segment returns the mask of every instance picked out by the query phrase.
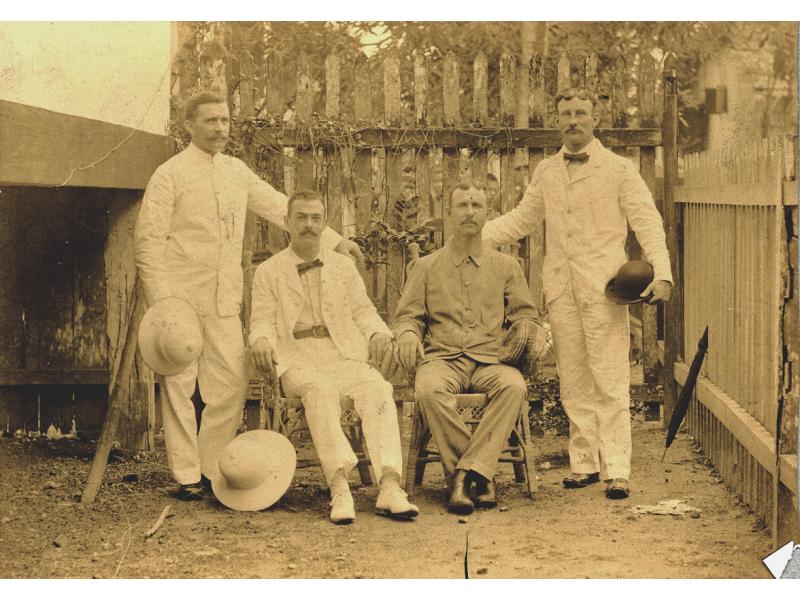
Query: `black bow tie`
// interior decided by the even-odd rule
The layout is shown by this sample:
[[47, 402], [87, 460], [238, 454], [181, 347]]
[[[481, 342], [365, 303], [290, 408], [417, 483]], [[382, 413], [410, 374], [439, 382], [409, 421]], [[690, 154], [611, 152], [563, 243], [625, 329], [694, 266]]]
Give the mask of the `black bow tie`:
[[564, 152], [563, 156], [565, 161], [568, 163], [573, 161], [581, 163], [584, 163], [588, 161], [589, 157], [588, 153], [582, 153], [572, 154]]
[[296, 265], [298, 274], [302, 274], [310, 269], [323, 266], [323, 262], [318, 258], [312, 261], [300, 263]]

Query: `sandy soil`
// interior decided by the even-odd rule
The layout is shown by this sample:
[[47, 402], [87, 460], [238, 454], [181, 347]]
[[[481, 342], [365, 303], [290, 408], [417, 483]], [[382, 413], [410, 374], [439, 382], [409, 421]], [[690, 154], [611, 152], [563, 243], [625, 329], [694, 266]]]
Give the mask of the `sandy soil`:
[[[466, 538], [469, 537], [468, 576], [476, 578], [749, 578], [770, 577], [760, 560], [771, 551], [767, 532], [723, 484], [685, 435], [680, 435], [661, 464], [664, 433], [657, 424], [634, 419], [634, 450], [632, 496], [625, 502], [605, 499], [602, 484], [579, 490], [564, 490], [559, 482], [567, 474], [566, 437], [549, 433], [536, 438], [537, 464], [549, 463], [550, 469], [539, 469], [540, 491], [532, 502], [515, 482], [509, 465], [503, 465], [498, 481], [501, 508], [476, 512], [462, 523], [444, 510], [445, 492], [440, 467], [431, 464], [416, 498], [422, 512], [416, 523], [394, 522], [373, 514], [377, 489], [360, 487], [355, 472], [351, 478], [359, 517], [351, 526], [335, 526], [327, 521], [327, 496], [318, 467], [298, 470], [291, 490], [276, 506], [258, 513], [234, 513], [212, 499], [193, 503], [179, 502], [169, 495], [172, 486], [162, 447], [150, 456], [112, 460], [96, 503], [87, 507], [77, 502], [89, 468], [94, 445], [71, 440], [50, 441], [3, 438], [0, 447], [0, 578], [380, 578], [463, 578]], [[699, 518], [633, 514], [632, 506], [679, 498], [702, 511]], [[151, 539], [142, 537], [168, 503], [174, 513]]]

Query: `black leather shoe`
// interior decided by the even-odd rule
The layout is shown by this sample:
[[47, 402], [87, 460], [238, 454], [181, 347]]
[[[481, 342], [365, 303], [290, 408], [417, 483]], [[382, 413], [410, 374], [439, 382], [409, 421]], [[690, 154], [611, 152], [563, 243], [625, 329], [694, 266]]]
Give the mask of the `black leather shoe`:
[[600, 482], [599, 473], [581, 474], [571, 473], [570, 475], [563, 479], [563, 486], [568, 489], [576, 489], [585, 487], [588, 485]]
[[201, 483], [197, 481], [197, 483], [179, 485], [179, 487], [173, 492], [173, 496], [179, 500], [190, 501], [194, 501], [203, 500], [205, 496], [204, 493], [204, 489]]
[[448, 504], [448, 510], [452, 513], [463, 515], [467, 515], [472, 513], [474, 509], [474, 505], [468, 494], [470, 482], [467, 476], [467, 471], [458, 468], [453, 475], [451, 495]]
[[623, 478], [616, 478], [608, 482], [605, 494], [608, 499], [626, 499], [630, 494], [628, 480]]
[[479, 476], [476, 482], [476, 488], [475, 505], [484, 508], [495, 508], [497, 505], [496, 486], [494, 480], [487, 480], [484, 478]]

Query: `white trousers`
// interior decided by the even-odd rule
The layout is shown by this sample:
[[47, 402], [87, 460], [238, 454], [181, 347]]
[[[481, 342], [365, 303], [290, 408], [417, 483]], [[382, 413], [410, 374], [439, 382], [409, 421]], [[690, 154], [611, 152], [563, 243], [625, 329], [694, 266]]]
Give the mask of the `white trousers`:
[[602, 479], [629, 478], [631, 453], [629, 335], [628, 306], [589, 301], [574, 289], [547, 305], [559, 375], [561, 399], [570, 422], [569, 458], [572, 472], [582, 474], [599, 472]]
[[343, 469], [347, 474], [357, 463], [357, 459], [341, 426], [341, 399], [346, 396], [353, 399], [354, 407], [361, 420], [368, 453], [378, 482], [385, 467], [394, 470], [398, 475], [402, 475], [402, 460], [399, 428], [391, 384], [384, 380], [380, 373], [366, 362], [343, 359], [330, 338], [307, 338], [300, 341], [304, 366], [290, 366], [281, 378], [284, 393], [302, 398], [306, 419], [324, 474], [329, 485], [336, 470]]
[[[223, 317], [200, 315], [203, 334], [203, 351], [199, 358], [179, 375], [161, 377], [163, 427], [169, 465], [175, 479], [180, 484], [199, 482], [201, 474], [211, 478], [218, 469], [217, 460], [224, 446], [233, 439], [241, 420], [247, 386], [244, 346], [241, 321], [238, 316]], [[192, 397], [197, 382], [204, 404], [199, 432]]]

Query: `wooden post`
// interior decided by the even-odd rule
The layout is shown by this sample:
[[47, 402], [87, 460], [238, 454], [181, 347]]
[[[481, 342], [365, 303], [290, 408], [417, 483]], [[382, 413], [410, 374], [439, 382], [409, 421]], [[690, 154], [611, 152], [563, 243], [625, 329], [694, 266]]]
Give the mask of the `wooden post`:
[[[253, 57], [247, 52], [243, 50], [240, 60], [239, 81], [239, 115], [241, 120], [252, 119], [255, 113], [254, 98], [255, 81], [254, 76], [255, 67]], [[257, 215], [248, 209], [245, 219], [245, 229], [243, 241], [243, 265], [248, 264], [257, 248], [258, 240], [259, 223]], [[252, 144], [252, 139], [245, 139], [244, 143], [247, 155], [251, 156], [255, 154]], [[258, 174], [252, 163], [250, 167]], [[244, 257], [249, 252], [249, 257], [246, 261]], [[246, 306], [250, 299], [245, 299]]]
[[[296, 82], [296, 121], [299, 126], [305, 127], [310, 126], [314, 102], [314, 93], [311, 63], [306, 53], [301, 52], [297, 60]], [[292, 191], [305, 188], [320, 191], [319, 172], [317, 168], [318, 163], [315, 148], [306, 148], [296, 147], [295, 152], [295, 159], [294, 163], [296, 176]]]
[[476, 56], [474, 60], [473, 71], [473, 123], [485, 126], [488, 121], [488, 63], [486, 55], [481, 51]]
[[[452, 51], [445, 56], [443, 65], [442, 86], [443, 126], [453, 128], [461, 122], [460, 111], [460, 84], [458, 59]], [[435, 154], [435, 161], [439, 160], [441, 179], [441, 199], [442, 215], [445, 216], [444, 209], [448, 204], [448, 195], [452, 187], [458, 182], [459, 172], [459, 154], [457, 148], [450, 147], [439, 149]], [[445, 217], [443, 231], [444, 231], [442, 243], [449, 237], [448, 221]]]
[[[645, 304], [642, 308], [643, 373], [645, 383], [654, 383], [658, 381], [659, 368], [657, 338], [657, 307]], [[640, 122], [640, 127], [656, 127], [655, 110], [655, 62], [649, 55], [642, 58], [638, 90], [639, 94]], [[655, 186], [656, 181], [655, 164], [656, 156], [655, 147], [642, 147], [640, 151], [640, 172], [655, 200], [656, 194]]]
[[127, 399], [131, 386], [131, 374], [137, 349], [137, 344], [139, 324], [145, 311], [145, 303], [141, 286], [136, 286], [135, 291], [135, 297], [122, 354], [119, 371], [114, 388], [109, 401], [106, 417], [101, 432], [85, 487], [80, 500], [84, 505], [93, 503], [100, 486], [107, 463], [109, 453], [116, 436], [118, 426], [122, 413], [123, 404]]
[[[397, 202], [410, 203], [413, 196], [413, 183], [410, 195], [405, 193], [406, 185], [404, 178], [404, 164], [407, 160], [402, 150], [391, 149], [385, 153], [385, 217], [387, 222], [400, 230], [406, 226], [397, 210]], [[393, 127], [402, 126], [400, 61], [394, 55], [385, 59], [383, 64], [384, 86], [384, 122]], [[389, 241], [387, 249], [386, 290], [386, 300], [387, 322], [393, 318], [404, 282], [405, 265], [404, 258], [404, 250], [398, 241]]]
[[668, 252], [672, 263], [674, 286], [671, 299], [666, 303], [665, 322], [665, 346], [663, 375], [664, 397], [663, 424], [665, 428], [670, 421], [677, 399], [677, 387], [674, 374], [675, 363], [678, 358], [678, 343], [683, 334], [682, 294], [683, 290], [681, 273], [682, 251], [679, 232], [680, 224], [679, 206], [675, 203], [675, 187], [678, 183], [677, 129], [677, 109], [678, 91], [674, 57], [670, 56], [665, 64], [663, 81], [665, 90], [663, 128], [664, 185], [665, 213], [664, 217]]

